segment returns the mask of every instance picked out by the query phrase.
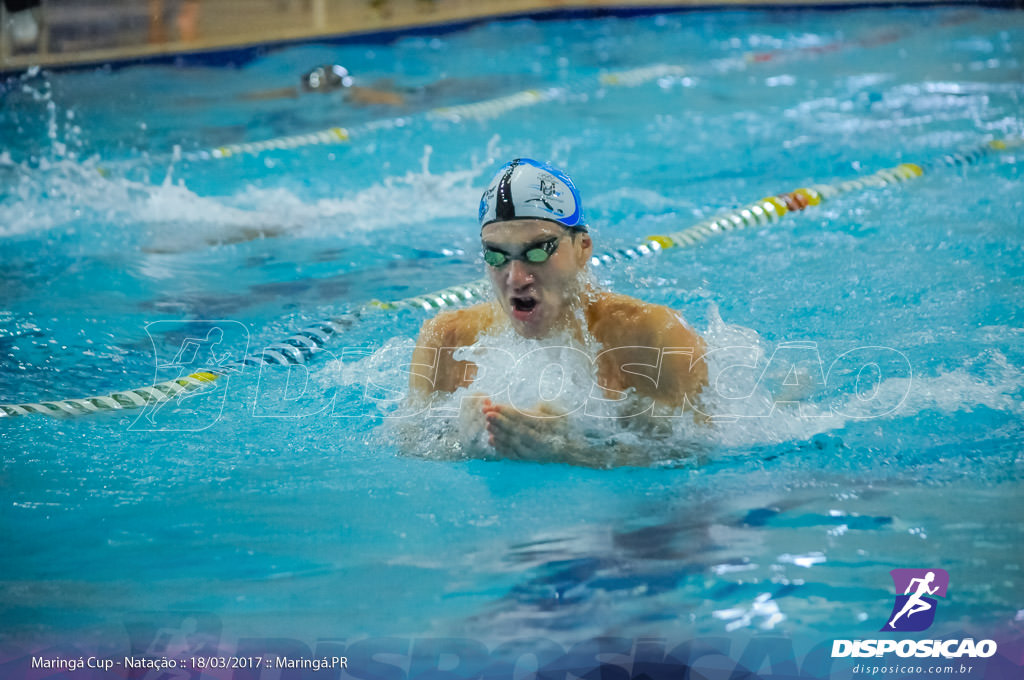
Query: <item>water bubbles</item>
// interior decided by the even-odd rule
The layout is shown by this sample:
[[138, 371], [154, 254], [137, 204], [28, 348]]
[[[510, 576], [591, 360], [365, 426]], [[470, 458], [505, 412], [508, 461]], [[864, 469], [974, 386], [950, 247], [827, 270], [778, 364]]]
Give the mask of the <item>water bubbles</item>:
[[783, 554], [778, 556], [777, 561], [783, 564], [792, 564], [804, 568], [810, 568], [816, 565], [825, 563], [827, 561], [826, 556], [822, 553], [817, 551], [801, 555]]
[[756, 597], [749, 607], [737, 607], [713, 611], [714, 618], [726, 621], [725, 630], [730, 632], [749, 627], [753, 625], [764, 630], [772, 630], [786, 619], [776, 603], [772, 598], [771, 593], [762, 593]]

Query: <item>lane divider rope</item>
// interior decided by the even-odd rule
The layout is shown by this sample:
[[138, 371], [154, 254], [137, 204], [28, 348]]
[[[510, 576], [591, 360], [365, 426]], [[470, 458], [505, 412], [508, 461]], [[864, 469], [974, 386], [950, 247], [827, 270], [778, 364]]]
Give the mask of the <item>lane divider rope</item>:
[[[701, 68], [659, 63], [625, 70], [604, 72], [593, 78], [582, 79], [556, 86], [529, 89], [490, 99], [466, 104], [433, 108], [425, 112], [426, 119], [454, 122], [492, 119], [510, 111], [592, 91], [595, 87], [635, 87], [667, 77], [680, 77], [705, 73], [722, 73], [745, 68], [750, 65], [824, 54], [850, 47], [870, 48], [890, 43], [906, 36], [911, 31], [898, 31], [888, 28], [861, 40], [844, 41], [759, 52], [747, 52], [742, 55], [711, 60]], [[229, 158], [241, 155], [257, 155], [269, 150], [285, 150], [317, 145], [348, 143], [354, 138], [382, 129], [402, 128], [410, 123], [412, 117], [398, 117], [368, 122], [350, 127], [333, 127], [311, 133], [283, 136], [261, 141], [230, 144], [204, 150], [182, 152], [181, 158], [191, 161]], [[963, 12], [938, 23], [947, 26], [973, 19], [977, 13]]]
[[[281, 341], [268, 345], [262, 352], [251, 353], [239, 360], [152, 385], [99, 396], [19, 404], [0, 405], [0, 417], [39, 414], [58, 417], [139, 408], [157, 402], [167, 401], [204, 387], [218, 379], [252, 366], [305, 364], [333, 338], [357, 323], [368, 314], [377, 312], [420, 311], [430, 312], [456, 308], [486, 299], [490, 291], [488, 279], [480, 279], [430, 293], [389, 302], [372, 301], [348, 313], [307, 326]], [[634, 247], [618, 249], [591, 257], [591, 265], [599, 268], [650, 257], [669, 249], [695, 246], [719, 234], [736, 230], [770, 225], [790, 213], [800, 212], [845, 194], [902, 183], [943, 167], [962, 167], [976, 165], [991, 154], [1024, 146], [1024, 139], [1015, 138], [1004, 140], [994, 140], [968, 150], [944, 155], [932, 161], [919, 164], [905, 163], [859, 178], [832, 184], [818, 184], [765, 198], [707, 219], [683, 230], [666, 234], [650, 236]]]

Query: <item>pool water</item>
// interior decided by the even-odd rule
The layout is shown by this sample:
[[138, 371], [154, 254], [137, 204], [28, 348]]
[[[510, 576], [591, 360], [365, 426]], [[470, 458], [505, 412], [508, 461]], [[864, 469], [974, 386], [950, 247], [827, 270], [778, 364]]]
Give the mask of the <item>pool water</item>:
[[[1024, 212], [1020, 150], [1010, 148], [970, 165], [938, 168], [913, 181], [846, 194], [768, 226], [719, 235], [699, 245], [597, 271], [602, 286], [675, 308], [716, 350], [708, 402], [715, 424], [699, 429], [700, 456], [682, 446], [653, 450], [648, 463], [603, 469], [466, 458], [428, 442], [407, 456], [392, 424], [409, 350], [426, 313], [369, 313], [302, 368], [249, 369], [201, 399], [166, 406], [148, 425], [135, 410], [64, 419], [35, 416], [1, 418], [0, 640], [32, 645], [89, 635], [120, 641], [128, 621], [162, 612], [201, 612], [222, 622], [225, 635], [314, 639], [395, 636], [457, 636], [492, 642], [535, 636], [565, 645], [596, 636], [787, 635], [815, 642], [876, 636], [892, 606], [891, 569], [940, 567], [951, 574], [931, 635], [1020, 636], [1024, 618], [1022, 561]], [[599, 251], [625, 247], [761, 198], [1024, 135], [1024, 14], [962, 7], [841, 11], [713, 11], [620, 18], [498, 22], [386, 44], [293, 45], [226, 68], [133, 67], [13, 76], [2, 89], [0, 402], [7, 404], [103, 394], [154, 383], [154, 357], [171, 358], [183, 341], [223, 329], [218, 351], [237, 359], [312, 324], [379, 300], [400, 299], [481, 277], [475, 210], [482, 187], [498, 164], [519, 155], [547, 159], [569, 170], [580, 187]], [[320, 63], [344, 63], [363, 83], [405, 88], [404, 107], [358, 107], [334, 95], [254, 100], [252, 93], [295, 86], [299, 74]], [[217, 148], [337, 127], [350, 129], [351, 141], [217, 157]], [[439, 115], [436, 110], [529, 90], [545, 93], [537, 102], [485, 116]], [[634, 85], [607, 77], [656, 64], [680, 66]]]

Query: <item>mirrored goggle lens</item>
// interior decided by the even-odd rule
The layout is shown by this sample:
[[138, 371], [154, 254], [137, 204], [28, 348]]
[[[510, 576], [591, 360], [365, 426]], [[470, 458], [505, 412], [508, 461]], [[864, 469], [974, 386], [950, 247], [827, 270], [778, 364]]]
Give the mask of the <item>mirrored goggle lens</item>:
[[544, 248], [537, 247], [526, 251], [524, 255], [527, 260], [532, 263], [543, 263], [550, 257], [550, 253]]
[[[549, 259], [550, 254], [544, 247], [537, 247], [528, 250], [524, 253], [521, 259], [528, 262], [537, 264], [545, 262]], [[493, 250], [484, 250], [484, 259], [487, 264], [494, 267], [499, 267], [507, 263], [512, 259], [503, 253]]]
[[497, 267], [501, 266], [509, 261], [508, 257], [503, 253], [493, 250], [484, 250], [484, 259], [487, 264], [493, 267]]

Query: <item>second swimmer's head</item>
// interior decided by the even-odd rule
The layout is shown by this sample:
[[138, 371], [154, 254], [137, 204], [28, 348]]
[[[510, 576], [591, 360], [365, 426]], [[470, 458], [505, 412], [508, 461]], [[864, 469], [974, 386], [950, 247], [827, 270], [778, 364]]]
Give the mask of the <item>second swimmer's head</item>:
[[302, 76], [301, 83], [303, 90], [313, 92], [324, 92], [331, 91], [341, 88], [350, 87], [353, 83], [353, 79], [346, 68], [336, 64], [318, 66]]

